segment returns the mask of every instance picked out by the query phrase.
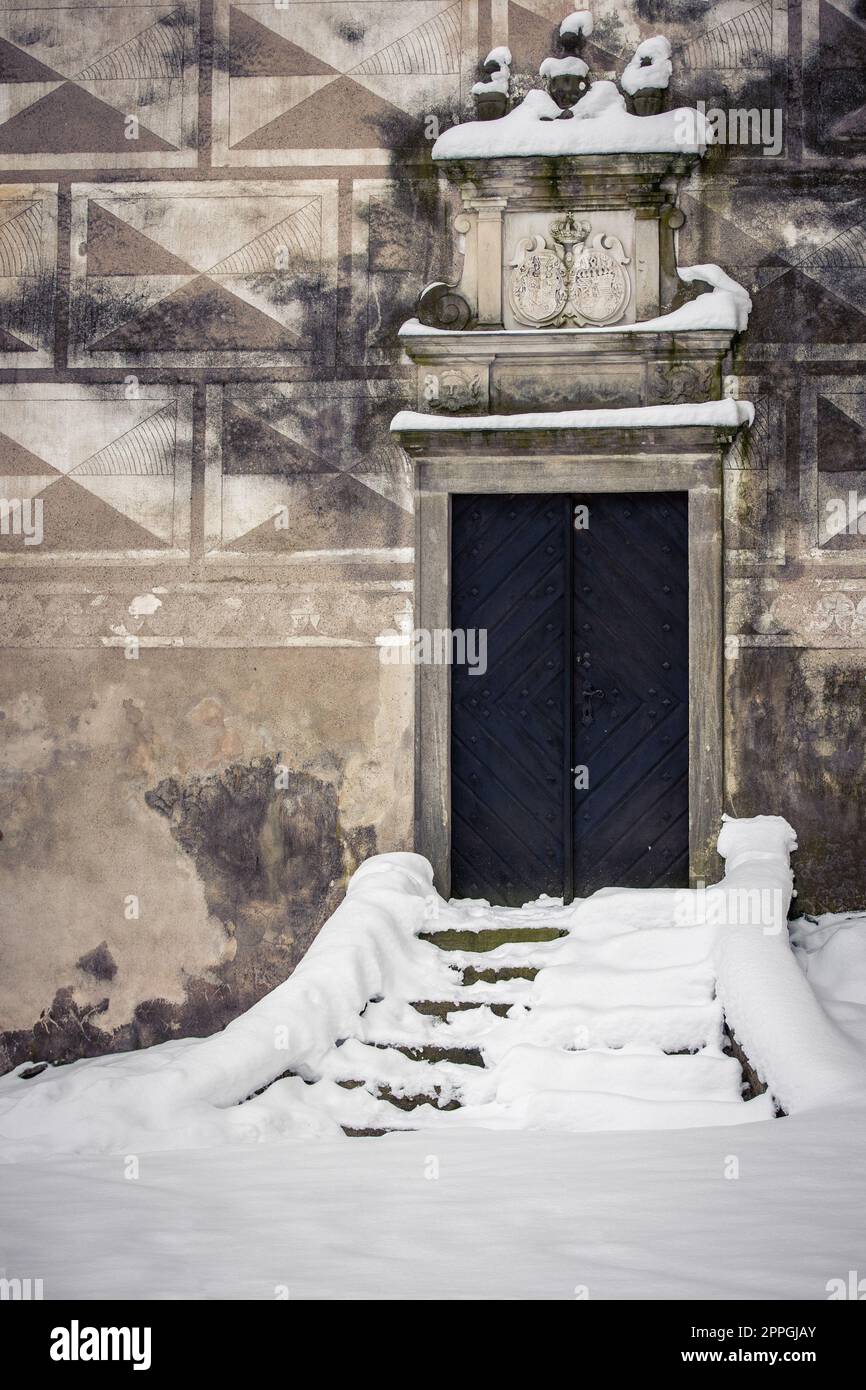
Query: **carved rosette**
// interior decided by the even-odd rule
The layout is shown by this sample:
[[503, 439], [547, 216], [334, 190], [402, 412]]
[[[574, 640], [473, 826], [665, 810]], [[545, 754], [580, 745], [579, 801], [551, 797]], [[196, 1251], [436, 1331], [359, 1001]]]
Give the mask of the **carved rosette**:
[[509, 303], [516, 319], [529, 327], [557, 327], [565, 324], [601, 326], [617, 322], [625, 313], [631, 293], [629, 277], [623, 267], [630, 263], [619, 238], [599, 233], [590, 238], [590, 224], [577, 221], [575, 214], [570, 212], [550, 225], [548, 238], [539, 235], [523, 238], [518, 242], [508, 282]]

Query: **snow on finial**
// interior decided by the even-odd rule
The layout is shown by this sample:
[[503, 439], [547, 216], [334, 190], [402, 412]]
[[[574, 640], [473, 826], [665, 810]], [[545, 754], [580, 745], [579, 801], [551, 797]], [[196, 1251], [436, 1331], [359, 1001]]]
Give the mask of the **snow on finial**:
[[628, 95], [633, 97], [640, 92], [655, 91], [662, 91], [667, 88], [672, 73], [671, 52], [671, 43], [663, 36], [659, 35], [648, 39], [639, 44], [633, 57], [622, 74], [621, 87]]
[[511, 68], [513, 61], [510, 49], [506, 46], [499, 46], [490, 51], [485, 61], [484, 65], [486, 70], [488, 64], [495, 64], [500, 68]]
[[581, 36], [586, 39], [593, 33], [593, 20], [591, 12], [587, 10], [578, 10], [568, 15], [561, 23], [559, 33], [561, 38], [567, 35]]
[[539, 68], [539, 75], [543, 78], [550, 78], [567, 75], [578, 77], [586, 77], [588, 73], [588, 66], [586, 62], [578, 57], [572, 55], [562, 58], [548, 57], [544, 59]]
[[499, 46], [490, 51], [482, 66], [484, 71], [487, 75], [485, 79], [475, 84], [472, 88], [472, 95], [485, 95], [494, 92], [499, 92], [508, 95], [511, 74], [512, 56], [510, 49], [506, 46]]

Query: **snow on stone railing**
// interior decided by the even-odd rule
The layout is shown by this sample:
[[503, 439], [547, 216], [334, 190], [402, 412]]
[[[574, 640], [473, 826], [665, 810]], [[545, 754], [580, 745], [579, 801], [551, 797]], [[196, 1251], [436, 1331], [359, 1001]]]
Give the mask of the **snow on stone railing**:
[[760, 816], [748, 819], [725, 818], [718, 843], [719, 854], [727, 861], [723, 882], [706, 892], [706, 902], [720, 928], [717, 939], [718, 991], [729, 1026], [749, 1060], [780, 1106], [791, 1113], [866, 1091], [863, 1054], [826, 1014], [804, 975], [791, 949], [786, 920], [793, 887], [790, 854], [796, 847], [796, 833], [783, 817]]
[[[303, 1076], [318, 1076], [320, 1061], [336, 1041], [350, 1033], [366, 1003], [395, 987], [423, 996], [430, 983], [430, 959], [444, 957], [416, 936], [436, 899], [429, 862], [412, 852], [377, 855], [360, 866], [349, 882], [346, 895], [289, 978], [215, 1036], [173, 1041], [140, 1051], [85, 1059], [24, 1081], [18, 1074], [24, 1066], [0, 1079], [0, 1162], [60, 1153], [196, 1147], [254, 1138], [251, 1108], [237, 1104], [287, 1071]], [[282, 1096], [282, 1117], [269, 1131], [313, 1132], [323, 1127], [309, 1111]]]
[[[419, 854], [397, 853], [371, 857], [352, 876], [345, 897], [290, 977], [221, 1032], [209, 1038], [177, 1040], [135, 1052], [86, 1059], [24, 1079], [24, 1066], [0, 1079], [0, 1160], [13, 1161], [73, 1152], [108, 1152], [201, 1147], [293, 1135], [339, 1133], [339, 1110], [347, 1093], [326, 1079], [315, 1086], [318, 1104], [310, 1105], [306, 1083], [328, 1075], [327, 1057], [341, 1040], [352, 1037], [367, 1003], [390, 995], [403, 1000], [449, 997], [455, 979], [445, 954], [418, 936], [442, 905], [434, 889], [431, 865]], [[789, 858], [797, 838], [786, 820], [774, 816], [725, 821], [718, 843], [727, 868], [722, 882], [706, 890], [627, 892], [651, 925], [662, 911], [673, 912], [672, 924], [688, 927], [692, 918], [676, 921], [679, 911], [715, 924], [717, 989], [730, 1027], [774, 1099], [787, 1111], [803, 1110], [862, 1091], [863, 1054], [826, 1016], [790, 949], [785, 921], [793, 887]], [[476, 1080], [491, 1083], [513, 1076], [514, 1066], [504, 1057]], [[609, 914], [619, 895], [605, 897], [602, 908]], [[543, 969], [535, 981], [542, 996]], [[553, 1001], [568, 1008], [568, 997]]]

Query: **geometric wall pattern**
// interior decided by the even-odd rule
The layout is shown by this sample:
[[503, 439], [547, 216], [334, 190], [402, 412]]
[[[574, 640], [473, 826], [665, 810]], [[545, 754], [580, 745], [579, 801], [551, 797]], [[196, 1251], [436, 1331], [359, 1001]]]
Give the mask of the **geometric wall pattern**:
[[135, 563], [183, 559], [189, 556], [190, 503], [191, 388], [142, 385], [130, 399], [122, 386], [0, 385], [0, 495], [7, 499], [41, 502], [43, 538], [39, 545], [26, 545], [19, 530], [0, 536], [0, 565]]
[[[247, 565], [294, 563], [314, 557], [322, 561], [381, 563], [396, 560], [398, 550], [410, 561], [412, 489], [407, 463], [389, 435], [385, 413], [373, 410], [376, 391], [360, 390], [357, 383], [320, 383], [211, 387], [207, 391], [207, 458], [205, 478], [205, 542], [208, 561], [229, 560]], [[388, 401], [395, 398], [385, 383]]]
[[0, 186], [0, 366], [9, 368], [48, 367], [53, 364], [54, 321], [57, 245], [57, 190], [55, 185], [12, 183]]
[[[455, 196], [429, 178], [430, 121], [446, 127], [467, 100], [478, 58], [499, 42], [511, 45], [518, 74], [535, 71], [565, 10], [560, 0], [188, 0], [17, 0], [0, 14], [0, 292], [0, 467], [22, 494], [44, 497], [46, 541], [24, 553], [13, 537], [0, 538], [0, 563], [18, 577], [61, 552], [76, 570], [145, 559], [173, 582], [234, 569], [249, 585], [295, 584], [301, 571], [337, 588], [361, 565], [399, 585], [411, 578], [408, 475], [384, 428], [392, 411], [408, 402], [409, 376], [394, 335], [424, 281], [453, 278], [457, 263], [448, 241]], [[856, 0], [804, 0], [789, 7], [783, 0], [666, 0], [665, 6], [597, 0], [589, 56], [595, 73], [620, 71], [636, 42], [662, 29], [674, 46], [674, 99], [781, 108], [784, 154], [773, 160], [748, 147], [716, 155], [686, 194], [681, 262], [717, 262], [748, 286], [755, 308], [737, 368], [741, 394], [757, 401], [755, 426], [725, 461], [726, 542], [732, 574], [788, 584], [795, 561], [805, 582], [866, 586], [864, 537], [828, 528], [828, 500], [866, 487], [861, 463], [866, 345], [866, 198], [857, 172], [866, 154], [866, 18]]]
[[861, 377], [819, 377], [805, 385], [801, 396], [802, 408], [801, 514], [804, 527], [804, 542], [812, 559], [824, 565], [862, 565], [866, 548], [866, 381]]
[[0, 11], [0, 167], [7, 169], [63, 168], [67, 169], [168, 168], [196, 164], [197, 96], [197, 6], [172, 0], [162, 3], [117, 0], [96, 4], [71, 0], [15, 0]]
[[276, 365], [282, 362], [311, 363], [333, 346], [337, 206], [333, 182], [191, 183], [186, 182], [73, 186], [71, 276], [72, 308], [72, 361], [77, 365]]
[[[257, 721], [263, 686], [288, 681], [276, 698], [300, 736], [287, 752], [334, 782], [352, 825], [382, 798], [399, 836], [411, 822], [408, 790], [365, 764], [352, 772], [325, 731], [338, 726], [366, 760], [365, 726], [399, 752], [409, 674], [378, 669], [377, 638], [411, 621], [413, 527], [411, 473], [386, 429], [394, 411], [413, 404], [414, 383], [394, 334], [426, 282], [454, 279], [460, 262], [451, 228], [457, 195], [433, 176], [429, 155], [435, 133], [465, 113], [479, 58], [508, 43], [520, 82], [535, 76], [570, 0], [9, 0], [0, 10], [0, 499], [41, 502], [44, 536], [37, 546], [0, 533], [0, 643], [20, 659], [13, 679], [63, 705], [68, 671], [98, 699], [125, 684], [124, 737], [99, 755], [125, 799], [138, 767], [188, 747], [187, 673]], [[836, 883], [862, 884], [856, 793], [837, 798], [862, 750], [862, 679], [866, 646], [866, 539], [855, 522], [866, 485], [866, 13], [861, 0], [594, 0], [588, 55], [595, 74], [621, 73], [637, 42], [662, 31], [674, 45], [673, 101], [781, 111], [783, 146], [777, 159], [747, 146], [713, 152], [687, 191], [680, 263], [716, 262], [748, 287], [755, 307], [735, 364], [740, 396], [756, 402], [755, 424], [724, 460], [725, 616], [734, 645], [731, 764], [749, 762], [735, 809], [819, 808], [833, 893], [813, 895], [816, 907], [847, 906]], [[65, 734], [49, 713], [24, 750], [62, 736], [76, 796], [86, 793], [76, 728]], [[803, 739], [788, 763], [772, 753], [773, 726]], [[157, 728], [178, 730], [162, 748], [138, 714], [159, 704]], [[839, 501], [853, 499], [854, 525], [838, 526]], [[143, 660], [126, 662], [128, 636], [139, 639]], [[240, 757], [268, 744], [264, 725]], [[316, 701], [307, 700], [300, 678], [316, 682]], [[212, 766], [234, 756], [220, 740]], [[817, 832], [803, 827], [804, 860]], [[840, 879], [842, 856], [858, 858]], [[85, 806], [81, 840], [92, 839]]]
[[306, 0], [240, 4], [219, 0], [216, 7], [218, 45], [224, 57], [214, 75], [215, 164], [253, 166], [278, 163], [363, 165], [377, 160], [394, 142], [393, 135], [421, 113], [459, 107], [462, 75], [467, 72], [467, 53], [474, 69], [473, 19], [476, 6], [463, 0], [327, 0], [313, 5]]
[[806, 85], [804, 121], [805, 155], [810, 162], [833, 158], [861, 164], [866, 156], [866, 15], [856, 0], [805, 0], [803, 8], [803, 66]]

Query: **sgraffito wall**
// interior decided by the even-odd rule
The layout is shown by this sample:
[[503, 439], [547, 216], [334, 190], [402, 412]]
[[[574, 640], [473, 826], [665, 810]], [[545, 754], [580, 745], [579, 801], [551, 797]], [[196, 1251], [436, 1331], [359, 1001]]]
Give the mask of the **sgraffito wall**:
[[[377, 638], [407, 622], [412, 598], [412, 478], [386, 427], [393, 411], [415, 402], [394, 334], [424, 283], [455, 271], [450, 199], [438, 186], [428, 155], [435, 135], [463, 113], [479, 60], [494, 43], [510, 43], [521, 79], [536, 70], [568, 5], [542, 0], [289, 0], [92, 4], [84, 0], [6, 0], [0, 15], [0, 496], [41, 503], [40, 534], [0, 533], [0, 873], [1, 879], [0, 1068], [31, 1058], [65, 1058], [217, 1029], [288, 974], [340, 897], [348, 873], [371, 852], [412, 846], [412, 668], [382, 663]], [[726, 465], [729, 636], [727, 760], [731, 809], [785, 813], [802, 833], [797, 869], [803, 908], [839, 908], [864, 902], [866, 563], [855, 498], [866, 491], [864, 357], [866, 341], [866, 20], [855, 5], [693, 0], [599, 2], [590, 56], [595, 73], [620, 73], [638, 40], [662, 30], [674, 43], [674, 101], [704, 99], [726, 137], [686, 194], [682, 262], [718, 261], [752, 290], [756, 311], [738, 363], [741, 394], [758, 401], [756, 426]], [[839, 499], [855, 517], [841, 526]]]

